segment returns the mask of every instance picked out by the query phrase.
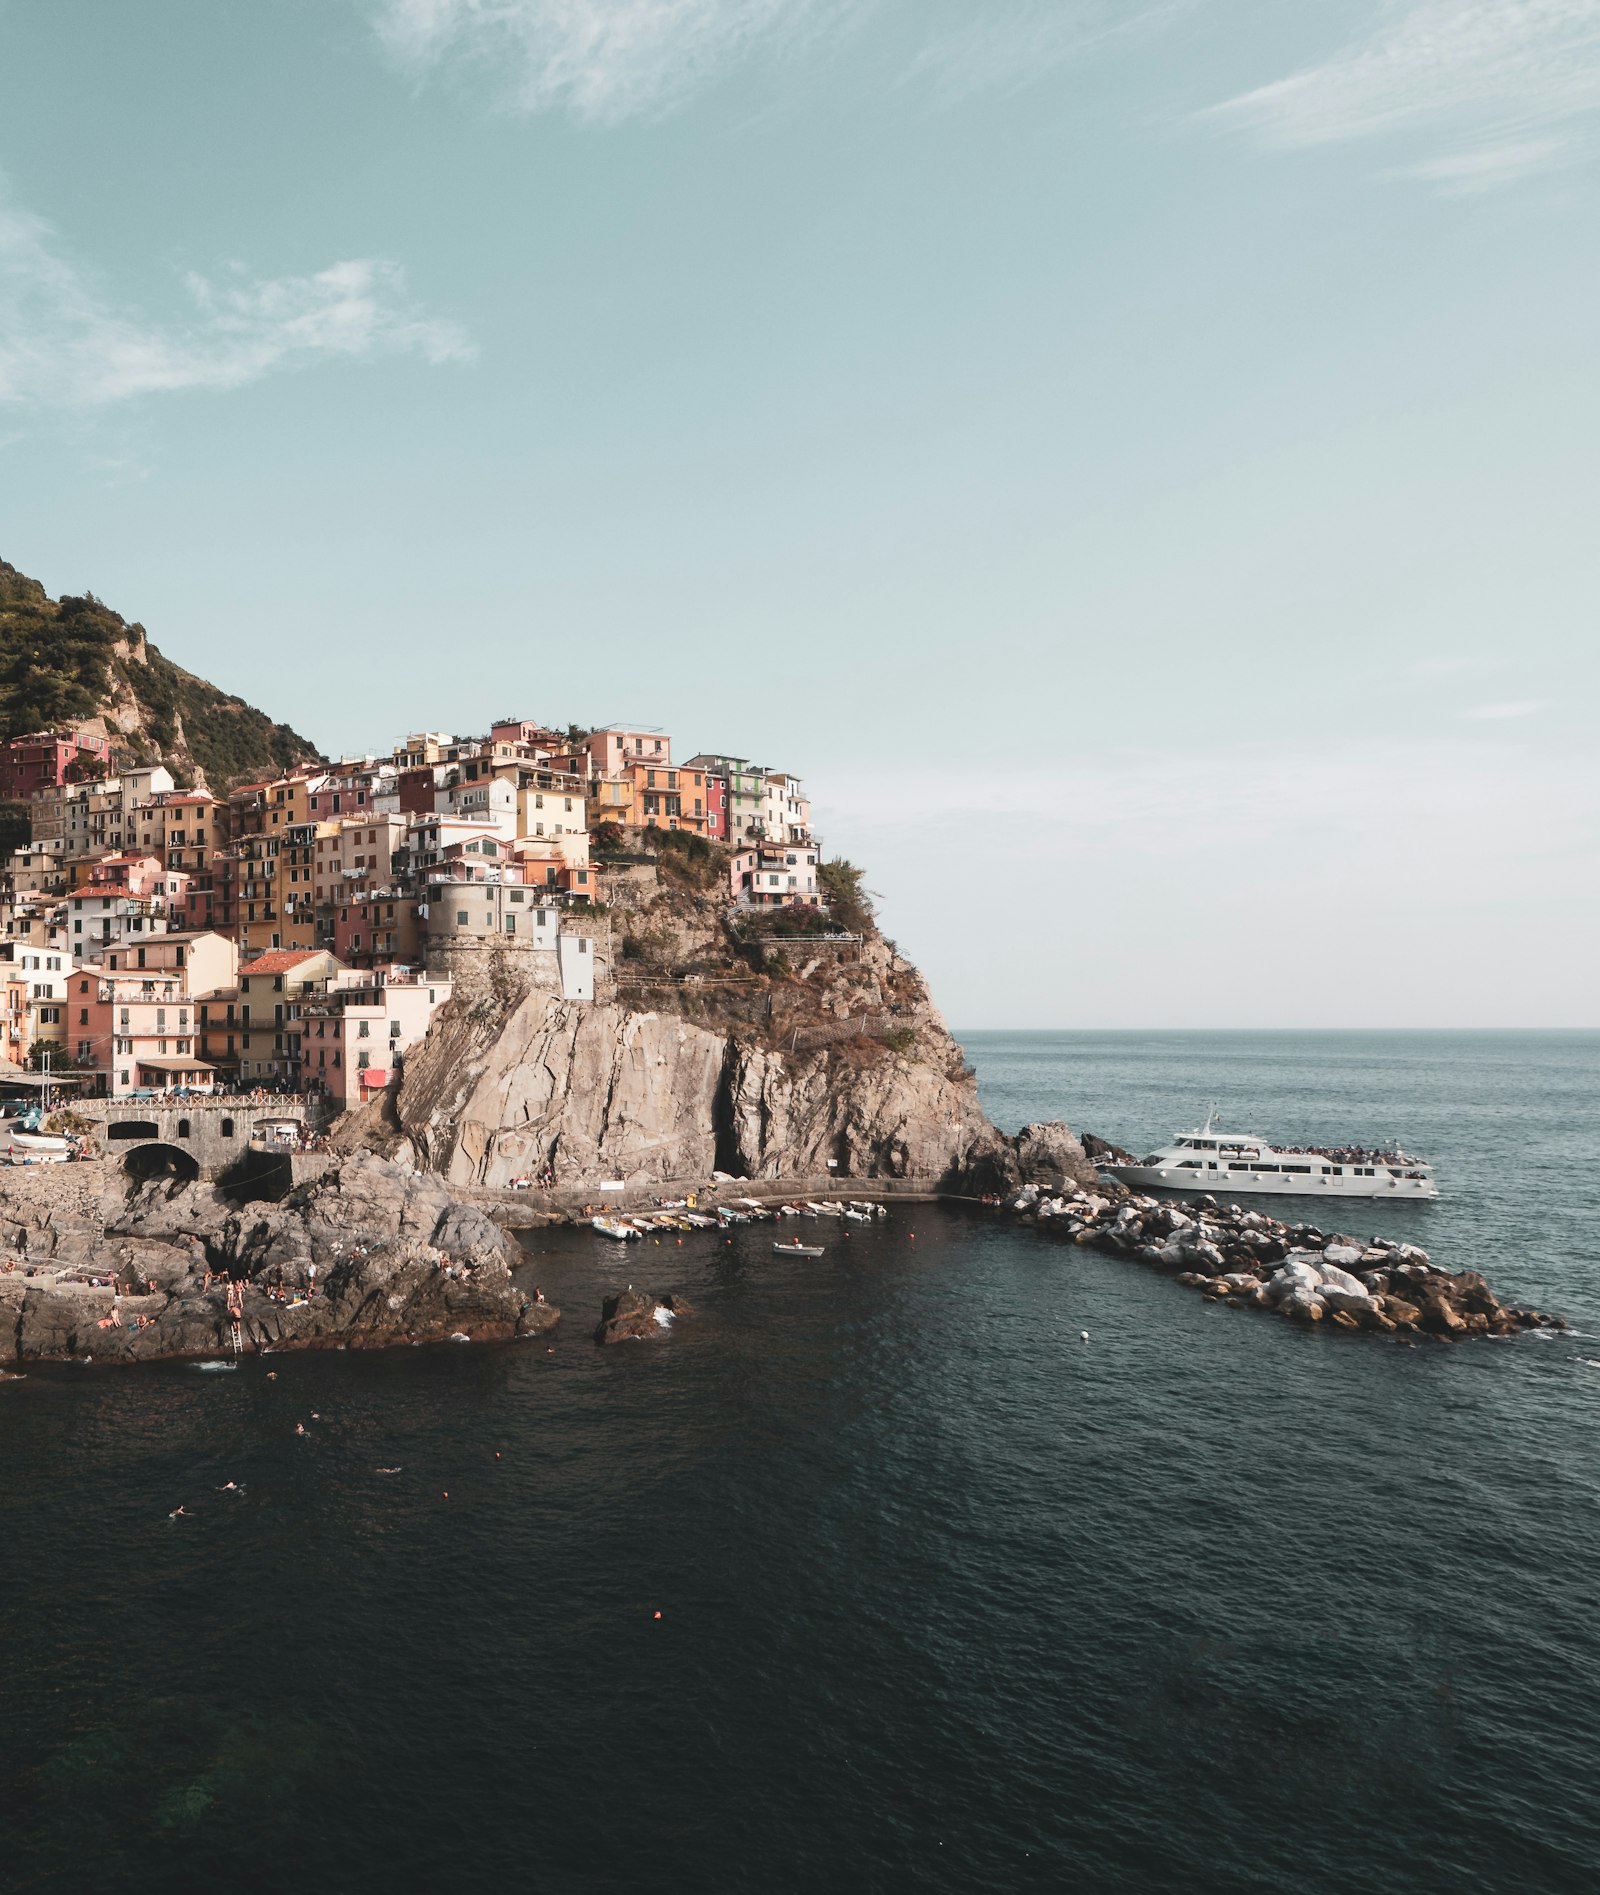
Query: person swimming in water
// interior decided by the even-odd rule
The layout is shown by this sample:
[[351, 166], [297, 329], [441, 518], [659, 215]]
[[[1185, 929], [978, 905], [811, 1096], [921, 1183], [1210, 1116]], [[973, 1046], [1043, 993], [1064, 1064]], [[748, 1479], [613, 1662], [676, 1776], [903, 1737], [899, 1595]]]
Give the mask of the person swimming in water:
[[187, 1517], [186, 1509], [182, 1504], [169, 1512], [169, 1519], [174, 1519], [181, 1516]]
[[295, 1431], [297, 1435], [304, 1436], [307, 1432], [303, 1423], [297, 1422]]
[[393, 1475], [403, 1471], [401, 1466], [391, 1466], [389, 1467], [378, 1467], [375, 1471], [383, 1475]]
[[217, 1491], [230, 1492], [243, 1492], [242, 1486], [231, 1480], [218, 1488]]

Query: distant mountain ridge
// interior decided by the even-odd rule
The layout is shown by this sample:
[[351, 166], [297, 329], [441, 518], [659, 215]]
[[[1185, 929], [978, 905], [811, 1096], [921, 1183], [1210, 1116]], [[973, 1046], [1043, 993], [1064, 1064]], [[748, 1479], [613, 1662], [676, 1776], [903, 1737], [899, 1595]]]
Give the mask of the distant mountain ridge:
[[318, 748], [292, 728], [172, 663], [149, 641], [142, 625], [128, 622], [91, 594], [51, 599], [42, 585], [0, 558], [0, 741], [67, 725], [103, 731], [113, 744], [113, 765], [163, 762], [181, 787], [203, 786], [220, 796], [240, 782], [277, 777], [298, 764], [319, 761]]

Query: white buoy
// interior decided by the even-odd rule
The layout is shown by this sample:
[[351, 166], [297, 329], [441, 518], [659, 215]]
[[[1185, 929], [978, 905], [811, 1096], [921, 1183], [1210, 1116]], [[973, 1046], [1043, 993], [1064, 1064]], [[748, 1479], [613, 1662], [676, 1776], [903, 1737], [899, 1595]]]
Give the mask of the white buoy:
[[1089, 1332], [1085, 1331], [1081, 1332], [1081, 1339], [1084, 1343], [1089, 1341]]

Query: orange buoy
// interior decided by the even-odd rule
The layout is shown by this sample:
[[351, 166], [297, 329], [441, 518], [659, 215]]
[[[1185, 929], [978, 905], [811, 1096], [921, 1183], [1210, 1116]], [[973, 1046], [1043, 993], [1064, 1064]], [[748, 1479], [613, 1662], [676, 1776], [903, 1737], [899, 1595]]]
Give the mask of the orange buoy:
[[662, 1614], [660, 1610], [656, 1610], [653, 1615], [655, 1620], [661, 1620]]

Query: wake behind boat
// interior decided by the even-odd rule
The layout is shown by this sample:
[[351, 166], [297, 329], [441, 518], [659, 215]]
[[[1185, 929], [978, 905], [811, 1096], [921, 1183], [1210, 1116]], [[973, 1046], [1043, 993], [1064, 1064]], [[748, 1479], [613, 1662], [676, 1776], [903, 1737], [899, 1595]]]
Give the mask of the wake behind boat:
[[1162, 1188], [1214, 1194], [1220, 1192], [1350, 1198], [1433, 1199], [1439, 1195], [1430, 1164], [1399, 1149], [1275, 1147], [1257, 1135], [1222, 1133], [1209, 1115], [1202, 1130], [1176, 1135], [1171, 1144], [1136, 1162], [1102, 1162], [1100, 1169], [1125, 1184], [1138, 1189]]

